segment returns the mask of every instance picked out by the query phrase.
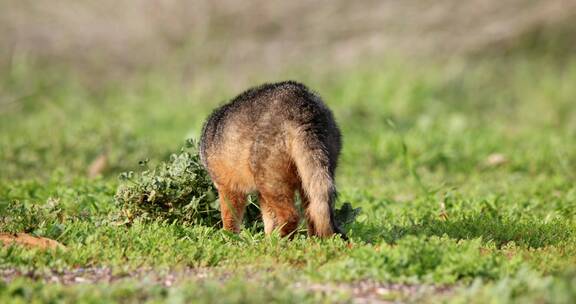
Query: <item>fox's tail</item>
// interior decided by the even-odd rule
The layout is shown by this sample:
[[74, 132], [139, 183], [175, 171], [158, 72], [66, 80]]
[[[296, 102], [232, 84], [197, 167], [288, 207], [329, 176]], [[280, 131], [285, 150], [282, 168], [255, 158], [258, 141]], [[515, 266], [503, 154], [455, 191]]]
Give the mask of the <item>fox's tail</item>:
[[312, 225], [309, 225], [309, 230], [313, 227], [313, 231], [307, 232], [311, 235], [315, 235], [321, 237], [328, 237], [335, 233], [339, 233], [344, 238], [346, 238], [335, 222], [333, 211], [333, 207], [336, 196], [333, 174], [330, 169], [330, 161], [328, 152], [325, 146], [319, 138], [308, 131], [301, 131], [296, 133], [292, 140], [291, 155], [296, 165], [301, 181], [304, 194], [308, 197], [309, 204], [306, 211], [308, 219]]

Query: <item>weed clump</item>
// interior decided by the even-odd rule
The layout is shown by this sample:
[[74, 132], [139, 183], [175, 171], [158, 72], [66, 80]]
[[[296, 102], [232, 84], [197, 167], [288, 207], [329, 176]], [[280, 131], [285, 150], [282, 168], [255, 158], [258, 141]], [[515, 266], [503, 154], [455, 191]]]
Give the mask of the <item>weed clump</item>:
[[120, 208], [124, 220], [129, 223], [138, 218], [145, 220], [165, 220], [171, 222], [180, 222], [184, 224], [196, 224], [214, 226], [220, 224], [220, 216], [219, 205], [215, 195], [216, 191], [206, 171], [201, 165], [196, 142], [189, 139], [179, 153], [171, 155], [168, 162], [163, 162], [154, 168], [150, 168], [147, 161], [141, 161], [140, 165], [146, 169], [136, 175], [133, 171], [121, 173], [120, 178], [123, 182], [118, 188], [115, 199]]
[[64, 227], [61, 223], [65, 222], [69, 218], [55, 200], [49, 200], [47, 204], [42, 205], [32, 204], [15, 200], [5, 203], [0, 201], [0, 232], [7, 233], [30, 233], [34, 235], [39, 235], [51, 237], [58, 237], [64, 231]]

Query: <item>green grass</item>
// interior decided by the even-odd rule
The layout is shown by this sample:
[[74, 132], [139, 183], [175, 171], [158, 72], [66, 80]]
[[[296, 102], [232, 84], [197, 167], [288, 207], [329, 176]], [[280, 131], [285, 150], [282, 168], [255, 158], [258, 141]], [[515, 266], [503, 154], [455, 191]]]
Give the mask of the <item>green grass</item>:
[[[153, 165], [165, 160], [190, 137], [198, 137], [203, 120], [214, 107], [238, 93], [237, 84], [220, 83], [216, 74], [214, 84], [179, 83], [159, 73], [96, 88], [74, 81], [74, 77], [62, 71], [40, 70], [19, 63], [1, 77], [2, 94], [12, 101], [0, 112], [0, 206], [2, 231], [22, 231], [59, 240], [67, 250], [43, 251], [12, 247], [0, 247], [0, 268], [36, 272], [32, 278], [20, 278], [0, 285], [0, 302], [58, 301], [77, 302], [121, 301], [125, 302], [156, 301], [267, 301], [286, 302], [349, 301], [354, 294], [340, 286], [341, 293], [325, 293], [293, 287], [298, 281], [337, 286], [368, 280], [410, 286], [442, 286], [449, 291], [418, 298], [413, 293], [380, 295], [380, 299], [485, 303], [514, 301], [568, 303], [575, 302], [576, 240], [576, 59], [565, 60], [560, 67], [554, 60], [521, 57], [421, 65], [389, 60], [365, 67], [308, 74], [305, 70], [287, 71], [271, 80], [265, 73], [243, 84], [289, 78], [301, 80], [320, 93], [334, 111], [344, 135], [344, 147], [337, 178], [341, 202], [349, 201], [363, 212], [347, 229], [351, 243], [338, 239], [320, 240], [298, 236], [293, 240], [264, 236], [259, 230], [249, 226], [236, 236], [214, 228], [163, 221], [134, 223], [128, 226], [118, 222], [119, 207], [114, 201], [120, 171], [139, 170], [138, 161], [148, 158]], [[85, 268], [109, 267], [118, 273], [130, 273], [144, 268], [161, 272], [184, 267], [225, 274], [225, 278], [190, 278], [170, 287], [129, 278], [113, 283], [60, 285], [33, 278], [58, 270]], [[92, 161], [104, 152], [109, 162], [101, 177], [89, 179], [86, 171]], [[501, 154], [501, 161], [488, 161], [493, 154]], [[246, 271], [254, 273], [249, 281], [242, 278]]]

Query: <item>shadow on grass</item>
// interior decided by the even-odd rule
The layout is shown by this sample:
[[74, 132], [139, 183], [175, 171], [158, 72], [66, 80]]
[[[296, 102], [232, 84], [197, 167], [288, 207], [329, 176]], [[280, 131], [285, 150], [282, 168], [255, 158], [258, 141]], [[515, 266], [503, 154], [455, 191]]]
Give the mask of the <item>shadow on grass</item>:
[[441, 236], [446, 235], [457, 240], [482, 238], [483, 242], [493, 242], [499, 248], [511, 242], [521, 246], [533, 248], [539, 248], [560, 243], [571, 239], [575, 234], [574, 228], [566, 223], [559, 220], [554, 220], [546, 222], [537, 220], [516, 220], [481, 213], [454, 219], [443, 219], [428, 217], [408, 225], [396, 225], [384, 227], [372, 224], [353, 223], [350, 228], [356, 236], [368, 242], [383, 240], [392, 244], [408, 235], [425, 236]]

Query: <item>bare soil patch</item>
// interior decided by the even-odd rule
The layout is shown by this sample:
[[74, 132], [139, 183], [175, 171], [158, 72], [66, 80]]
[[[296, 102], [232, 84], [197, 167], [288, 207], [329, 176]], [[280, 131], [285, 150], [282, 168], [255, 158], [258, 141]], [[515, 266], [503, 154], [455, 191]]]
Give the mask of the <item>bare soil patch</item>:
[[21, 245], [25, 246], [29, 248], [52, 249], [66, 249], [63, 245], [58, 242], [54, 240], [42, 237], [37, 237], [24, 233], [0, 233], [0, 242], [5, 246], [9, 246], [15, 244]]

